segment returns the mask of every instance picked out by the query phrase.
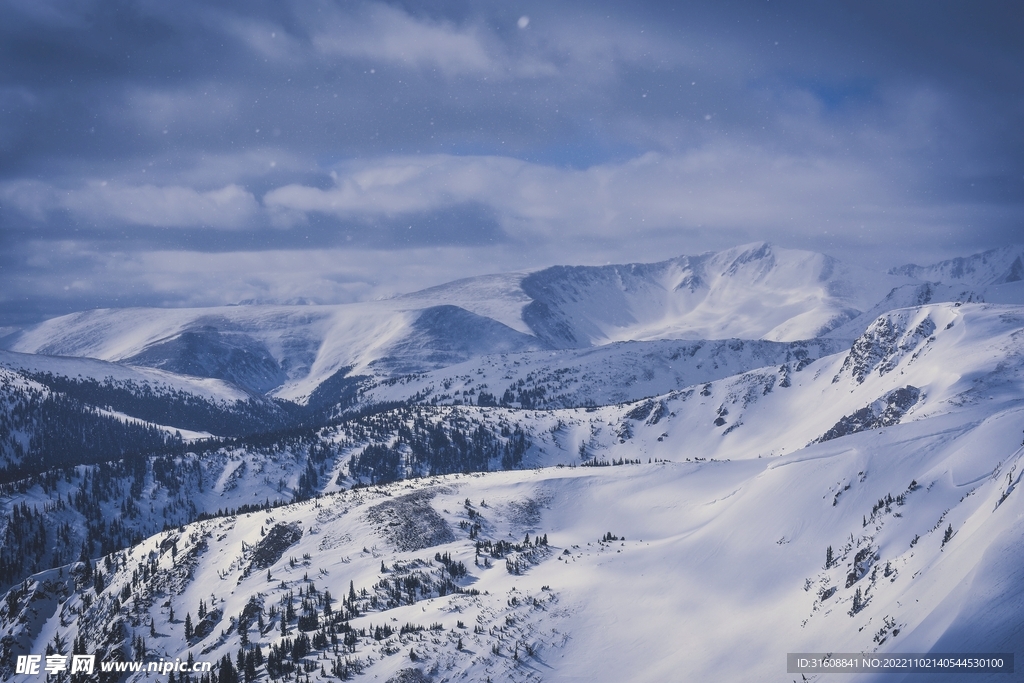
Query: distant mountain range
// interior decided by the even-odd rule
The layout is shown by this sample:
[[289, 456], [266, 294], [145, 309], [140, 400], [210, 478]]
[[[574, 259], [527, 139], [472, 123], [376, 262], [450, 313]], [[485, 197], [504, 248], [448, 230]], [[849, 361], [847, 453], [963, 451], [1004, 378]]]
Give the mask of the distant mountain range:
[[757, 243], [715, 253], [680, 257], [659, 263], [592, 267], [554, 267], [532, 273], [475, 277], [384, 301], [344, 305], [238, 306], [197, 309], [101, 309], [59, 317], [26, 329], [6, 342], [10, 350], [24, 353], [93, 358], [132, 366], [157, 368], [176, 374], [225, 380], [246, 391], [302, 401], [322, 382], [344, 368], [350, 374], [387, 377], [434, 370], [491, 354], [588, 348], [621, 341], [755, 339], [785, 342], [824, 337], [853, 339], [882, 311], [916, 302], [1020, 299], [1020, 247], [1010, 247], [929, 267], [907, 266], [882, 274], [848, 266], [828, 256]]
[[[384, 301], [345, 305], [245, 305], [200, 309], [95, 310], [56, 318], [21, 331], [0, 354], [0, 642], [0, 678], [16, 677], [18, 655], [87, 652], [104, 661], [210, 661], [213, 678], [176, 670], [175, 683], [379, 678], [389, 683], [436, 681], [800, 680], [785, 670], [785, 652], [1024, 652], [1024, 497], [1024, 286], [1019, 245], [937, 264], [873, 273], [823, 255], [758, 244], [652, 264], [570, 267], [466, 279]], [[143, 681], [148, 672], [126, 670], [108, 679]], [[844, 681], [875, 681], [873, 675], [842, 674]], [[1005, 680], [1006, 674], [981, 674], [970, 680]], [[963, 680], [956, 670], [928, 680]]]

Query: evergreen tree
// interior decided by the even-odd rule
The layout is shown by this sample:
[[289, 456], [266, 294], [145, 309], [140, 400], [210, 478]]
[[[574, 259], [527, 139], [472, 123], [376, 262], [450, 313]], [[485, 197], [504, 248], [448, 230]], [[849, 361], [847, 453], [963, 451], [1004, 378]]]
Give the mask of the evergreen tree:
[[862, 591], [859, 586], [854, 593], [852, 608], [849, 613], [851, 617], [856, 614], [863, 609], [865, 605], [863, 601]]

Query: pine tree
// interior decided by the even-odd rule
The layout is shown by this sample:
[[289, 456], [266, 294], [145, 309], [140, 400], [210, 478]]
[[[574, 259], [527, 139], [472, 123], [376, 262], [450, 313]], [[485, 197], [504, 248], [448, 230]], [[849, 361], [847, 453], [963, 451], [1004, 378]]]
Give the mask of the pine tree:
[[863, 607], [863, 600], [862, 595], [861, 588], [858, 587], [855, 592], [853, 599], [853, 603], [852, 608], [850, 614], [851, 616], [857, 614]]
[[184, 627], [184, 633], [186, 639], [191, 639], [194, 635], [193, 626], [191, 618], [190, 613], [187, 613], [185, 618]]
[[246, 655], [244, 669], [245, 681], [248, 683], [255, 680], [256, 676], [257, 658], [255, 653], [253, 650], [249, 650]]

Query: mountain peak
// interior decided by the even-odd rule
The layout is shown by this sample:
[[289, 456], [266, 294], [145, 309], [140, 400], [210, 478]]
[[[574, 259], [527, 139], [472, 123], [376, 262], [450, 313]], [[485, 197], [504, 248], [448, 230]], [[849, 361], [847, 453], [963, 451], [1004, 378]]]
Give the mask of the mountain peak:
[[980, 287], [1020, 281], [1024, 278], [1024, 245], [1017, 244], [995, 248], [966, 257], [958, 257], [927, 266], [909, 264], [890, 269], [890, 274], [910, 277], [928, 282], [959, 283]]

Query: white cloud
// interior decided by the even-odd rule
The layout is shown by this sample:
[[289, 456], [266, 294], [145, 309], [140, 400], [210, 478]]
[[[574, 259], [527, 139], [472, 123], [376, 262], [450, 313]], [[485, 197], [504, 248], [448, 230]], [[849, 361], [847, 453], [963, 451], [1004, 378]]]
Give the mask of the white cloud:
[[646, 154], [624, 163], [598, 165], [581, 170], [534, 164], [506, 157], [441, 155], [391, 158], [345, 165], [338, 170], [334, 187], [323, 189], [295, 184], [271, 190], [262, 200], [268, 208], [302, 213], [317, 212], [342, 216], [425, 212], [471, 202], [493, 207], [502, 222], [525, 236], [591, 236], [639, 235], [675, 226], [801, 230], [801, 225], [817, 231], [824, 219], [849, 217], [853, 207], [867, 203], [894, 207], [903, 201], [872, 171], [844, 158], [779, 156], [764, 150], [718, 144], [680, 155]]
[[15, 180], [0, 185], [0, 197], [2, 205], [12, 207], [33, 220], [39, 222], [45, 220], [49, 211], [56, 207], [58, 200], [56, 190], [50, 185], [41, 181], [31, 180]]
[[0, 300], [28, 294], [59, 299], [72, 296], [103, 298], [121, 292], [159, 306], [213, 306], [253, 299], [268, 302], [285, 302], [301, 299], [322, 303], [345, 303], [386, 297], [449, 281], [453, 265], [460, 264], [462, 274], [475, 275], [516, 267], [500, 250], [456, 247], [411, 249], [398, 251], [367, 249], [325, 249], [249, 251], [210, 253], [189, 250], [121, 251], [100, 249], [79, 241], [49, 242], [34, 241], [25, 245], [25, 261], [49, 274], [45, 279], [21, 276], [9, 278], [10, 290], [0, 293]]
[[218, 22], [225, 32], [234, 36], [267, 61], [280, 62], [298, 61], [305, 56], [305, 49], [299, 40], [279, 25], [268, 21], [227, 14], [216, 13], [211, 17]]
[[378, 60], [383, 63], [425, 68], [435, 68], [447, 75], [488, 72], [494, 69], [495, 63], [490, 50], [485, 44], [483, 32], [472, 26], [466, 27], [450, 23], [417, 19], [398, 9], [383, 4], [371, 4], [357, 17], [337, 15], [313, 34], [312, 41], [314, 47], [323, 54]]
[[127, 91], [122, 102], [117, 105], [122, 110], [121, 114], [127, 122], [137, 125], [145, 132], [159, 135], [166, 134], [178, 135], [184, 133], [192, 134], [199, 129], [222, 124], [237, 118], [241, 96], [236, 88], [212, 81], [177, 88], [137, 87]]
[[230, 184], [219, 189], [202, 192], [187, 187], [175, 186], [160, 187], [149, 185], [133, 187], [115, 186], [94, 182], [88, 189], [71, 193], [61, 202], [65, 207], [100, 220], [108, 217], [139, 225], [166, 227], [205, 226], [220, 228], [240, 228], [256, 214], [258, 206], [253, 195], [237, 185]]
[[[400, 156], [348, 162], [335, 167], [330, 187], [296, 182], [270, 189], [259, 200], [242, 182], [266, 183], [278, 177], [266, 171], [278, 155], [266, 150], [210, 158], [189, 171], [176, 171], [177, 183], [158, 176], [154, 184], [139, 184], [123, 178], [66, 189], [37, 181], [15, 181], [0, 187], [2, 203], [41, 223], [52, 211], [68, 211], [74, 219], [97, 226], [128, 224], [159, 227], [264, 228], [271, 225], [287, 229], [311, 224], [310, 218], [320, 214], [373, 225], [375, 218], [434, 213], [469, 205], [484, 207], [512, 242], [542, 246], [584, 241], [616, 252], [625, 237], [632, 250], [648, 245], [656, 256], [670, 234], [695, 230], [718, 235], [732, 234], [734, 242], [765, 238], [788, 243], [825, 236], [883, 243], [896, 233], [909, 242], [924, 243], [935, 228], [949, 229], [978, 217], [983, 207], [948, 202], [938, 205], [915, 194], [915, 179], [899, 168], [888, 168], [836, 152], [799, 154], [717, 141], [682, 154], [648, 153], [623, 162], [578, 169], [528, 162], [510, 157], [438, 155]], [[293, 177], [310, 162], [298, 156], [282, 155], [283, 178]]]
[[235, 229], [243, 227], [256, 216], [260, 208], [253, 195], [238, 185], [230, 184], [218, 189], [203, 191], [181, 186], [159, 186], [151, 185], [131, 186], [103, 181], [92, 181], [80, 188], [64, 190], [36, 181], [17, 181], [2, 186], [0, 193], [4, 200], [34, 220], [41, 221], [53, 211], [69, 211], [76, 219], [90, 221], [97, 227], [103, 227], [111, 223], [158, 227], [204, 227]]

